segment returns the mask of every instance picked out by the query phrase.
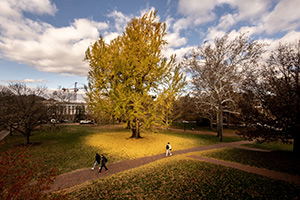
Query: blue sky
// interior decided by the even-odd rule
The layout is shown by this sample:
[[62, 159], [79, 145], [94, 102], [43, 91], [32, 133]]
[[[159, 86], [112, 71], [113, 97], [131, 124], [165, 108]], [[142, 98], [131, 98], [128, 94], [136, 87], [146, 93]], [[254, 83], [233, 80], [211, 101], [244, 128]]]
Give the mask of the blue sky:
[[60, 86], [70, 88], [74, 87], [74, 83], [78, 81], [78, 88], [87, 83], [87, 75], [89, 67], [83, 60], [85, 51], [89, 45], [96, 41], [99, 36], [103, 36], [107, 43], [112, 39], [123, 32], [128, 21], [134, 17], [139, 17], [144, 13], [150, 10], [157, 10], [160, 21], [166, 22], [168, 33], [166, 37], [168, 44], [163, 51], [167, 57], [175, 53], [179, 60], [189, 49], [200, 45], [204, 40], [212, 40], [216, 37], [220, 37], [225, 33], [229, 33], [231, 37], [235, 37], [239, 32], [246, 32], [251, 38], [270, 44], [268, 48], [272, 50], [281, 42], [295, 42], [300, 39], [300, 7], [299, 0], [162, 0], [0, 0], [0, 85], [7, 85], [12, 82], [23, 82], [32, 87], [39, 85], [44, 85], [49, 89], [56, 89]]

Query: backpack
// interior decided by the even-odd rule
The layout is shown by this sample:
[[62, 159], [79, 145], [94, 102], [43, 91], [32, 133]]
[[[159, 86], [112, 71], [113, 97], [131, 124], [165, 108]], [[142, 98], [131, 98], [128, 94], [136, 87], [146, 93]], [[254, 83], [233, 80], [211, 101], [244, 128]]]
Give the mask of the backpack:
[[104, 162], [107, 162], [108, 160], [105, 156], [104, 158]]
[[169, 145], [166, 145], [166, 149], [169, 149]]

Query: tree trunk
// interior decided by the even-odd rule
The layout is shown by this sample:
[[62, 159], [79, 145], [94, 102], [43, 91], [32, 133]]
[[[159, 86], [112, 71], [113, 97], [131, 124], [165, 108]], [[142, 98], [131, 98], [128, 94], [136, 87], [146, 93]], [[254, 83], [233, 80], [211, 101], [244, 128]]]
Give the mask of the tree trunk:
[[132, 130], [132, 134], [131, 138], [137, 138], [135, 139], [141, 138], [140, 133], [140, 131], [135, 129], [130, 129]]
[[220, 137], [219, 122], [220, 124], [219, 117], [219, 113], [217, 113], [216, 125], [217, 133], [217, 137]]
[[227, 128], [229, 128], [230, 124], [230, 113], [227, 113]]
[[210, 125], [208, 126], [210, 126], [210, 130], [213, 130], [213, 117], [211, 116], [209, 120]]
[[30, 144], [30, 139], [29, 141], [30, 135], [28, 132], [26, 135], [26, 144]]
[[221, 111], [219, 114], [219, 121], [218, 125], [219, 129], [218, 127], [218, 133], [220, 138], [220, 142], [223, 142], [223, 114]]
[[135, 139], [141, 138], [140, 133], [139, 125], [138, 124], [138, 120], [134, 120], [136, 121], [134, 126], [131, 128], [132, 132], [132, 134], [131, 138], [137, 138]]
[[136, 129], [132, 129], [134, 128], [130, 129], [132, 130], [132, 134], [131, 138], [136, 138]]
[[294, 140], [293, 149], [293, 153], [298, 157], [300, 157], [300, 134], [299, 136], [300, 132], [299, 134], [300, 129], [300, 125], [297, 125], [296, 130], [294, 133], [295, 133]]
[[10, 133], [9, 133], [11, 137], [12, 135], [12, 125], [10, 125]]

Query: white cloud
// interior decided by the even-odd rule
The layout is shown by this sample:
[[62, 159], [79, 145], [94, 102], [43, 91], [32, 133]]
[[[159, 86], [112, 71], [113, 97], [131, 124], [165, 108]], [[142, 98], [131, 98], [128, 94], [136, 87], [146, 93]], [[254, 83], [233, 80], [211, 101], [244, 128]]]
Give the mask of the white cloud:
[[202, 0], [200, 3], [199, 0], [179, 0], [178, 11], [180, 13], [186, 16], [193, 16], [196, 18], [201, 18], [201, 20], [205, 21], [210, 20], [214, 18], [214, 14], [211, 12], [214, 8], [217, 2], [216, 0]]
[[197, 48], [194, 46], [186, 46], [188, 47], [177, 48], [179, 49], [170, 48], [168, 47], [163, 49], [162, 51], [163, 55], [167, 58], [170, 58], [171, 56], [176, 54], [176, 58], [177, 62], [180, 62], [183, 58], [192, 48]]
[[[67, 26], [58, 28], [50, 24], [37, 20], [32, 20], [25, 17], [24, 13], [30, 13], [34, 15], [48, 15], [53, 16], [57, 11], [56, 6], [49, 0], [0, 0], [1, 4], [0, 9], [0, 58], [7, 59], [36, 67], [38, 70], [57, 73], [65, 75], [86, 75], [89, 67], [83, 61], [85, 49], [99, 38], [100, 32], [107, 43], [121, 34], [132, 17], [116, 10], [113, 11], [106, 16], [113, 19], [114, 23], [104, 22], [97, 22], [90, 19], [76, 19]], [[287, 32], [285, 36], [280, 39], [280, 41], [289, 41], [293, 42], [299, 38], [300, 16], [299, 8], [297, 0], [267, 0], [263, 1], [259, 0], [244, 1], [238, 0], [204, 0], [200, 2], [199, 0], [179, 0], [177, 11], [182, 17], [178, 19], [168, 17], [166, 21], [167, 25], [167, 34], [165, 38], [169, 44], [164, 51], [167, 57], [175, 53], [178, 58], [187, 53], [190, 47], [184, 45], [190, 45], [188, 41], [198, 37], [190, 33], [203, 31], [205, 33], [197, 38], [207, 37], [203, 40], [211, 40], [222, 36], [226, 33], [230, 33], [232, 37], [241, 32], [251, 35], [264, 33], [273, 34]], [[223, 14], [217, 12], [221, 9], [225, 9], [225, 6], [232, 8]], [[157, 10], [152, 7], [140, 11], [140, 16], [150, 10]], [[215, 25], [210, 28], [207, 27], [207, 22], [211, 22]], [[267, 38], [273, 45], [279, 41]], [[170, 0], [166, 4], [175, 3]], [[202, 41], [196, 41], [195, 44], [199, 44]], [[243, 23], [245, 25], [241, 27], [239, 23]], [[186, 35], [182, 35], [184, 29]], [[214, 22], [211, 20], [218, 20]]]
[[53, 5], [50, 0], [1, 0], [0, 15], [8, 17], [13, 17], [14, 19], [22, 17], [23, 16], [19, 13], [27, 12], [35, 14], [44, 15], [42, 14], [53, 15], [56, 13], [57, 9], [54, 3]]
[[187, 43], [187, 39], [183, 37], [180, 37], [179, 33], [177, 32], [173, 33], [168, 33], [165, 37], [165, 38], [168, 43], [168, 47], [177, 47], [185, 45]]
[[[66, 75], [86, 75], [88, 72], [88, 64], [83, 62], [85, 52], [88, 46], [96, 40], [98, 39], [100, 30], [108, 29], [108, 24], [94, 21], [89, 19], [75, 19], [73, 23], [66, 27], [56, 28], [49, 24], [38, 21], [34, 21], [23, 16], [22, 12], [26, 11], [34, 12], [34, 10], [39, 8], [38, 14], [53, 14], [56, 10], [55, 5], [50, 4], [50, 2], [45, 0], [41, 1], [35, 0], [23, 0], [17, 5], [16, 1], [4, 2], [6, 8], [14, 8], [19, 5], [16, 13], [8, 12], [4, 15], [0, 15], [0, 27], [1, 31], [0, 36], [0, 51], [2, 52], [0, 57], [32, 66], [35, 66], [38, 70]], [[30, 3], [34, 9], [30, 8], [25, 5], [26, 3]]]
[[111, 40], [112, 40], [118, 37], [119, 35], [120, 37], [120, 33], [116, 32], [105, 32], [103, 36], [106, 43], [109, 44], [110, 44]]
[[237, 14], [226, 14], [228, 15], [224, 15], [220, 18], [219, 23], [217, 26], [217, 28], [225, 31], [229, 30], [236, 22], [236, 20]]
[[208, 41], [212, 41], [216, 38], [221, 37], [225, 34], [227, 33], [224, 31], [219, 30], [215, 28], [211, 28], [210, 30], [209, 28], [208, 34], [206, 36], [205, 40]]
[[288, 31], [296, 29], [300, 27], [300, 14], [299, 10], [300, 8], [299, 4], [299, 0], [282, 0], [277, 4], [273, 11], [264, 16], [263, 19], [264, 24], [266, 31], [270, 34], [275, 33], [279, 31]]
[[3, 82], [14, 83], [37, 83], [48, 82], [46, 80], [42, 79], [34, 80], [36, 79], [25, 79], [21, 80], [2, 80]]
[[184, 17], [180, 19], [174, 24], [173, 29], [177, 31], [180, 31], [181, 29], [185, 29], [189, 27], [194, 26], [200, 25], [213, 20], [216, 18], [215, 13], [211, 10], [213, 10], [216, 4], [217, 0], [203, 0], [200, 2], [197, 0], [179, 0], [178, 9], [178, 13], [182, 14]]
[[300, 38], [300, 32], [294, 31], [290, 31], [292, 32], [289, 32], [281, 38], [275, 40], [273, 39], [266, 39], [262, 41], [265, 42], [270, 45], [266, 48], [270, 51], [272, 51], [274, 50], [281, 44], [289, 44], [293, 43], [294, 44], [299, 42]]
[[223, 4], [224, 3], [229, 4], [232, 8], [237, 9], [236, 18], [237, 21], [244, 20], [251, 20], [256, 19], [261, 17], [263, 13], [264, 13], [270, 8], [272, 1], [273, 0], [250, 0], [252, 1], [246, 0], [243, 1], [239, 0], [218, 0], [219, 4]]
[[129, 21], [131, 20], [131, 17], [127, 16], [120, 12], [115, 10], [115, 11], [112, 12], [107, 15], [109, 17], [113, 18], [115, 21], [115, 26], [116, 30], [120, 33], [124, 31], [124, 29]]

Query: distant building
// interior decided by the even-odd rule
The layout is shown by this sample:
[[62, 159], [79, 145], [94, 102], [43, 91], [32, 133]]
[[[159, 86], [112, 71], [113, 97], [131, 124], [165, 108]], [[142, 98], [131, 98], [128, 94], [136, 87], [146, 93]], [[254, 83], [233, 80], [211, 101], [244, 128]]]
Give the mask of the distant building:
[[50, 119], [54, 119], [57, 121], [64, 121], [77, 122], [80, 120], [85, 119], [86, 115], [87, 108], [87, 104], [86, 103], [68, 102], [59, 102], [55, 100], [51, 99], [49, 99], [44, 101], [44, 102], [48, 108], [48, 115]]

